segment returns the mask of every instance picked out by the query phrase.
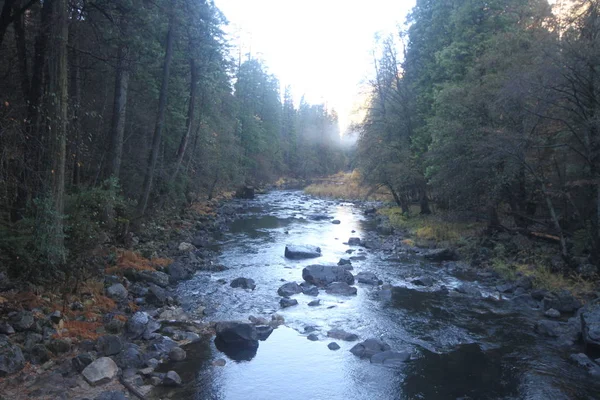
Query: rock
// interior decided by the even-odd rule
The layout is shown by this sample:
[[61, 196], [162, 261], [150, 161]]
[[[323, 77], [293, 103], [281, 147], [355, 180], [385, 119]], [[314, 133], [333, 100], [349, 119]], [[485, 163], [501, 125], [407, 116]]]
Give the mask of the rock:
[[326, 293], [333, 295], [352, 296], [357, 294], [357, 288], [350, 286], [344, 282], [333, 282], [326, 287]]
[[537, 322], [534, 327], [535, 332], [544, 336], [553, 337], [560, 337], [560, 327], [561, 329], [560, 323], [556, 321], [543, 320]]
[[71, 362], [74, 369], [79, 373], [80, 373], [89, 365], [94, 361], [94, 359], [91, 354], [87, 353], [81, 353], [71, 359]]
[[4, 335], [0, 335], [0, 378], [17, 372], [24, 368], [25, 362], [24, 357], [20, 348], [9, 341], [8, 337]]
[[171, 387], [175, 386], [179, 386], [182, 384], [182, 380], [180, 376], [174, 371], [168, 371], [162, 381], [162, 385]]
[[581, 276], [582, 278], [587, 279], [592, 279], [598, 276], [598, 267], [592, 264], [583, 264], [577, 267], [577, 271]]
[[323, 214], [314, 214], [307, 217], [311, 220], [318, 221], [323, 221], [328, 220], [333, 218], [333, 217]]
[[226, 360], [224, 359], [218, 359], [214, 361], [213, 361], [212, 365], [215, 366], [222, 367], [226, 365]]
[[114, 300], [119, 301], [123, 301], [127, 299], [128, 293], [127, 289], [121, 284], [117, 283], [118, 284], [114, 284], [106, 289], [107, 296]]
[[321, 300], [318, 299], [314, 300], [308, 303], [308, 306], [312, 307], [320, 305], [320, 301]]
[[572, 354], [569, 358], [578, 365], [583, 368], [592, 376], [596, 378], [600, 378], [600, 366], [590, 359], [586, 354], [582, 353]]
[[88, 383], [93, 386], [106, 383], [110, 381], [115, 378], [118, 372], [118, 367], [114, 361], [110, 358], [106, 357], [102, 357], [89, 364], [82, 372], [82, 374]]
[[120, 337], [115, 335], [107, 335], [100, 337], [97, 341], [97, 347], [99, 352], [105, 356], [110, 356], [115, 355], [121, 352], [123, 348], [123, 343]]
[[533, 286], [533, 282], [531, 278], [527, 276], [523, 276], [516, 281], [515, 286], [518, 288], [522, 288], [526, 290], [530, 290]]
[[52, 323], [56, 325], [60, 323], [60, 322], [63, 318], [61, 312], [58, 310], [56, 310], [50, 314], [49, 318]]
[[49, 350], [53, 352], [55, 354], [61, 354], [69, 352], [71, 349], [71, 341], [67, 339], [52, 339], [48, 344], [47, 346]]
[[531, 295], [532, 294], [524, 293], [526, 294], [519, 295], [512, 298], [511, 301], [515, 304], [519, 305], [520, 306], [525, 306], [534, 309], [538, 309], [540, 305], [539, 301], [535, 300]]
[[375, 274], [371, 272], [360, 272], [355, 276], [356, 280], [360, 283], [372, 285], [378, 285], [382, 283], [384, 283], [383, 282], [379, 280]]
[[123, 392], [119, 391], [104, 391], [94, 398], [94, 400], [128, 400], [128, 398]]
[[159, 286], [164, 288], [164, 287], [168, 286], [169, 282], [169, 277], [166, 273], [158, 271], [142, 271], [138, 275], [142, 280]]
[[432, 278], [430, 277], [421, 277], [414, 279], [411, 283], [418, 286], [428, 286], [426, 287], [432, 286], [434, 282]]
[[169, 276], [169, 282], [172, 284], [188, 279], [193, 275], [193, 272], [188, 269], [182, 262], [176, 261], [169, 265], [167, 269], [167, 272]]
[[297, 305], [298, 303], [297, 299], [283, 298], [280, 300], [280, 306], [283, 308], [285, 308]]
[[321, 251], [320, 247], [307, 245], [291, 245], [287, 244], [285, 248], [285, 252], [284, 254], [286, 258], [293, 259], [301, 259], [316, 258], [321, 256]]
[[255, 195], [255, 191], [254, 187], [250, 186], [242, 186], [237, 189], [235, 193], [235, 197], [239, 199], [254, 199]]
[[230, 282], [230, 286], [233, 288], [240, 288], [254, 290], [256, 286], [255, 282], [253, 279], [241, 277], [239, 277]]
[[374, 355], [378, 353], [390, 350], [390, 346], [378, 339], [371, 338], [355, 345], [350, 351], [353, 354], [361, 358], [370, 358]]
[[148, 314], [145, 312], [137, 312], [131, 317], [130, 317], [126, 324], [126, 335], [131, 339], [135, 339], [139, 338], [143, 334], [146, 329], [146, 325], [148, 324], [149, 318]]
[[560, 318], [561, 314], [559, 311], [552, 308], [551, 308], [544, 313], [545, 316], [551, 318]]
[[24, 348], [25, 350], [29, 350], [35, 345], [42, 342], [44, 338], [41, 334], [36, 333], [32, 332], [28, 332], [26, 335], [24, 343]]
[[46, 346], [42, 344], [36, 344], [30, 349], [29, 354], [29, 358], [32, 364], [42, 364], [50, 360], [52, 355]]
[[511, 293], [515, 290], [515, 286], [513, 284], [507, 283], [506, 284], [498, 285], [496, 286], [496, 290], [497, 290], [501, 293]]
[[307, 338], [308, 340], [313, 341], [317, 341], [319, 340], [318, 335], [317, 335], [313, 333], [312, 333], [307, 336]]
[[28, 330], [34, 327], [35, 321], [32, 312], [28, 311], [21, 311], [16, 313], [16, 314], [12, 316], [11, 321], [12, 326], [15, 330], [19, 332]]
[[11, 335], [15, 333], [15, 331], [13, 327], [10, 324], [6, 323], [0, 323], [0, 334], [5, 335]]
[[543, 306], [544, 310], [549, 310], [547, 309], [553, 308], [561, 312], [569, 313], [577, 311], [582, 305], [580, 301], [567, 291], [562, 291], [558, 293], [551, 293], [546, 295], [542, 301]]
[[302, 291], [302, 287], [296, 283], [294, 282], [288, 282], [283, 285], [279, 288], [277, 292], [280, 296], [285, 297], [289, 297], [295, 294], [301, 293]]
[[186, 357], [186, 352], [180, 347], [173, 347], [169, 352], [169, 359], [172, 361], [181, 361], [185, 359]]
[[451, 261], [455, 261], [459, 260], [458, 254], [454, 250], [447, 248], [439, 249], [433, 250], [424, 255], [424, 259], [435, 262]]
[[351, 246], [360, 246], [361, 244], [361, 239], [358, 237], [350, 237], [348, 240], [347, 244]]
[[189, 317], [180, 306], [176, 308], [164, 310], [159, 316], [159, 319], [165, 320], [184, 321], [188, 319], [189, 319]]
[[330, 222], [333, 224], [334, 224], [338, 225], [342, 222], [339, 220], [335, 219]]
[[134, 368], [142, 368], [145, 364], [145, 356], [140, 350], [139, 346], [132, 343], [126, 343], [123, 350], [118, 354], [114, 357], [116, 362], [119, 367], [123, 369]]
[[328, 348], [331, 350], [339, 350], [340, 348], [340, 347], [336, 342], [332, 342], [328, 344]]
[[365, 215], [371, 215], [376, 214], [377, 210], [376, 208], [368, 208], [363, 211], [364, 216]]
[[153, 283], [148, 283], [148, 291], [145, 297], [146, 301], [151, 304], [158, 306], [163, 306], [167, 303], [168, 299], [168, 295], [167, 291], [163, 288]]
[[378, 225], [376, 229], [379, 234], [384, 235], [392, 235], [394, 231], [393, 227], [388, 223], [383, 223], [379, 225]]
[[318, 296], [319, 292], [318, 288], [315, 286], [310, 286], [312, 287], [304, 288], [302, 293], [308, 296]]
[[454, 290], [460, 293], [472, 296], [480, 297], [481, 293], [477, 288], [470, 284], [464, 283], [460, 285]]
[[543, 289], [535, 289], [531, 291], [531, 297], [536, 300], [539, 301], [543, 300], [545, 298], [548, 293], [549, 292]]
[[257, 332], [255, 326], [247, 323], [233, 322], [219, 322], [215, 325], [216, 337], [226, 343], [235, 343], [256, 342], [258, 338]]
[[327, 336], [336, 339], [347, 341], [354, 341], [358, 340], [358, 336], [355, 334], [347, 332], [341, 329], [335, 329], [328, 331]]
[[344, 258], [342, 258], [338, 261], [337, 265], [340, 266], [351, 266], [352, 264], [350, 259]]
[[303, 269], [302, 274], [303, 279], [307, 282], [317, 286], [322, 287], [334, 282], [344, 282], [350, 285], [354, 283], [354, 276], [348, 271], [342, 267], [338, 266], [314, 265], [309, 265]]
[[362, 255], [358, 255], [360, 256], [354, 256], [350, 257], [350, 260], [353, 261], [362, 261], [366, 260], [366, 256]]
[[259, 325], [261, 326], [256, 326], [257, 338], [261, 341], [265, 341], [270, 336], [274, 329], [274, 328], [268, 325]]
[[600, 350], [600, 302], [598, 300], [587, 305], [586, 306], [580, 316], [581, 323], [582, 337], [586, 347], [586, 349]]
[[142, 339], [147, 340], [154, 338], [154, 332], [158, 331], [161, 328], [161, 324], [157, 321], [150, 317], [147, 325], [142, 336]]
[[370, 361], [375, 364], [394, 365], [398, 365], [403, 363], [409, 360], [411, 356], [409, 352], [399, 352], [387, 350], [382, 352], [377, 353], [371, 356]]
[[195, 248], [195, 247], [192, 243], [186, 242], [181, 242], [178, 247], [178, 250], [181, 252], [189, 252], [194, 250]]

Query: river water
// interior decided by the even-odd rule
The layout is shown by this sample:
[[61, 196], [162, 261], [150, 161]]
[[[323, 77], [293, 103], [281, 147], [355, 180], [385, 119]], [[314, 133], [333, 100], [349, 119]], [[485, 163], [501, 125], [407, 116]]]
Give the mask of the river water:
[[[410, 253], [365, 249], [344, 244], [352, 236], [364, 237], [373, 234], [374, 224], [354, 204], [313, 198], [298, 191], [274, 191], [250, 201], [237, 201], [238, 218], [220, 238], [220, 263], [230, 269], [216, 273], [200, 273], [178, 287], [178, 296], [185, 309], [193, 314], [205, 308], [211, 320], [247, 320], [250, 315], [270, 319], [275, 312], [286, 320], [246, 361], [231, 360], [217, 349], [212, 340], [187, 346], [188, 360], [168, 366], [180, 374], [185, 384], [176, 390], [158, 393], [162, 398], [247, 400], [256, 399], [435, 399], [600, 399], [600, 385], [589, 378], [584, 370], [571, 364], [567, 356], [576, 350], [558, 346], [553, 339], [540, 337], [533, 332], [534, 321], [542, 317], [540, 312], [516, 307], [510, 301], [498, 300], [498, 293], [477, 280], [477, 275], [459, 274], [454, 270], [425, 262], [417, 255]], [[302, 282], [302, 268], [310, 264], [336, 264], [340, 258], [353, 256], [354, 274], [363, 271], [374, 272], [384, 282], [394, 285], [391, 297], [382, 296], [377, 287], [357, 283], [358, 295], [351, 297], [332, 296], [320, 291], [321, 306], [309, 307], [308, 303], [316, 298], [300, 294], [293, 296], [300, 304], [281, 310], [277, 290], [286, 281]], [[340, 328], [358, 335], [361, 340], [373, 337], [382, 339], [395, 350], [410, 350], [413, 358], [399, 367], [387, 367], [359, 359], [348, 351], [356, 342], [335, 341], [342, 347], [336, 351], [328, 350], [327, 330]], [[289, 260], [283, 257], [286, 243], [319, 245], [323, 256], [312, 260]], [[481, 290], [482, 296], [468, 296], [452, 291], [464, 280], [469, 280]], [[228, 283], [236, 277], [253, 278], [257, 285], [255, 290], [233, 289]], [[413, 286], [410, 280], [423, 275], [432, 277], [436, 283], [430, 287]], [[325, 214], [341, 221], [338, 226], [329, 220], [315, 221], [310, 217], [317, 214]], [[320, 340], [307, 341], [306, 327], [313, 327]], [[226, 359], [226, 366], [213, 366], [215, 359]], [[443, 284], [449, 291], [440, 290]]]

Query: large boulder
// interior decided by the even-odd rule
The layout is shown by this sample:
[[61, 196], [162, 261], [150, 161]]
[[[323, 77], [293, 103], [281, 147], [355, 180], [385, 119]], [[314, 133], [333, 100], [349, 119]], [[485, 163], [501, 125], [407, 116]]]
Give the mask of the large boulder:
[[349, 350], [350, 352], [360, 358], [367, 358], [369, 359], [376, 354], [386, 351], [390, 351], [390, 346], [382, 341], [374, 338], [371, 338], [357, 344]]
[[405, 351], [399, 352], [387, 350], [379, 353], [374, 354], [370, 359], [371, 363], [380, 364], [391, 366], [399, 365], [409, 360], [411, 356], [409, 352]]
[[544, 310], [548, 310], [552, 308], [557, 310], [561, 312], [570, 313], [577, 311], [583, 304], [571, 294], [567, 291], [562, 291], [558, 293], [550, 293], [546, 295], [542, 301]]
[[581, 317], [582, 338], [587, 348], [592, 348], [596, 350], [600, 350], [600, 302], [596, 301], [587, 305], [581, 314], [580, 319]]
[[149, 321], [149, 315], [145, 312], [137, 312], [132, 316], [130, 317], [126, 324], [126, 334], [128, 338], [132, 339], [136, 339], [142, 336], [144, 332]]
[[106, 356], [110, 356], [118, 354], [123, 348], [123, 343], [120, 337], [115, 335], [106, 335], [98, 338], [96, 345], [100, 353]]
[[303, 259], [316, 258], [321, 256], [321, 251], [320, 247], [307, 245], [291, 245], [287, 244], [285, 248], [285, 252], [284, 254], [286, 258], [293, 259]]
[[463, 283], [456, 287], [455, 290], [456, 291], [460, 293], [472, 296], [479, 297], [481, 296], [481, 292], [473, 285], [468, 283]]
[[118, 367], [116, 363], [110, 358], [106, 357], [102, 357], [89, 364], [82, 372], [82, 374], [88, 383], [93, 386], [109, 382], [114, 379], [117, 375], [118, 371]]
[[14, 314], [11, 318], [11, 323], [13, 328], [17, 331], [25, 331], [29, 330], [33, 328], [35, 324], [33, 313], [29, 311], [21, 311]]
[[285, 298], [280, 299], [280, 305], [282, 308], [286, 308], [298, 305], [298, 301], [295, 299], [286, 298], [284, 297]]
[[327, 332], [327, 336], [336, 339], [347, 341], [354, 341], [358, 340], [358, 336], [355, 334], [347, 332], [341, 329], [336, 328]]
[[9, 341], [8, 337], [4, 335], [0, 335], [0, 378], [20, 371], [25, 366], [25, 360], [20, 348]]
[[440, 249], [433, 250], [424, 255], [424, 259], [435, 262], [452, 261], [456, 261], [459, 259], [459, 255], [453, 249], [446, 248]]
[[322, 287], [334, 282], [344, 282], [350, 285], [354, 283], [354, 276], [344, 268], [340, 266], [310, 265], [303, 269], [302, 276], [305, 281], [314, 285]]
[[239, 187], [236, 191], [235, 196], [236, 198], [243, 199], [253, 199], [255, 196], [255, 188], [251, 186], [246, 185], [246, 186]]
[[237, 343], [254, 342], [258, 340], [256, 328], [254, 325], [248, 323], [234, 322], [218, 322], [215, 327], [216, 333], [216, 337], [226, 343]]
[[148, 283], [148, 291], [144, 299], [150, 304], [158, 306], [164, 306], [168, 301], [169, 296], [167, 290], [153, 283]]
[[352, 246], [360, 246], [361, 244], [361, 239], [358, 237], [350, 237], [347, 243]]
[[357, 289], [349, 285], [345, 282], [334, 282], [326, 286], [326, 293], [333, 295], [348, 296], [352, 296], [357, 294]]
[[233, 288], [240, 288], [254, 290], [256, 286], [255, 282], [253, 279], [241, 277], [239, 277], [231, 281], [230, 286]]
[[362, 283], [372, 285], [378, 285], [382, 283], [382, 281], [378, 279], [376, 275], [374, 273], [370, 272], [361, 272], [356, 275], [356, 280], [360, 283]]
[[279, 288], [277, 293], [281, 296], [284, 297], [289, 297], [295, 294], [301, 293], [303, 291], [301, 286], [294, 282], [288, 282], [283, 285]]
[[123, 301], [127, 299], [128, 293], [127, 289], [121, 284], [117, 283], [112, 285], [106, 289], [107, 296], [114, 300], [119, 301]]
[[188, 279], [192, 276], [193, 272], [189, 269], [188, 269], [184, 263], [177, 261], [169, 265], [167, 269], [167, 272], [169, 276], [169, 282], [172, 284], [176, 283], [180, 281]]

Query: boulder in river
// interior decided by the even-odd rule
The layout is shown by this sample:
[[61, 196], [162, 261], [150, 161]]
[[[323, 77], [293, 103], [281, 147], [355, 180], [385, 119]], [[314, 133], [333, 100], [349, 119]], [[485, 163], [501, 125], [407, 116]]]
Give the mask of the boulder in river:
[[458, 254], [453, 249], [447, 248], [443, 248], [445, 249], [440, 249], [432, 250], [425, 254], [424, 257], [426, 260], [435, 262], [452, 261], [457, 261], [459, 258]]
[[600, 366], [589, 358], [586, 354], [582, 353], [572, 354], [570, 357], [571, 361], [572, 361], [587, 371], [589, 375], [596, 378], [600, 378]]
[[311, 220], [317, 221], [321, 221], [333, 219], [334, 218], [325, 214], [314, 214], [307, 217]]
[[255, 190], [253, 186], [246, 185], [246, 186], [239, 187], [236, 191], [235, 196], [236, 198], [243, 199], [253, 199], [255, 196]]
[[259, 337], [256, 327], [250, 323], [232, 322], [220, 322], [215, 325], [216, 334], [215, 343], [217, 349], [225, 353], [230, 359], [238, 361], [250, 361], [256, 354], [259, 345], [258, 341]]
[[344, 268], [340, 266], [310, 265], [303, 269], [302, 274], [303, 279], [308, 282], [317, 286], [322, 287], [334, 282], [344, 282], [350, 285], [354, 283], [354, 276]]
[[413, 280], [412, 281], [411, 283], [418, 286], [424, 286], [428, 287], [433, 285], [434, 282], [432, 278], [431, 277], [423, 276], [425, 277], [420, 277]]
[[336, 339], [347, 341], [354, 341], [358, 340], [358, 336], [355, 334], [347, 332], [341, 329], [336, 328], [331, 330], [327, 332], [327, 336]]
[[549, 293], [544, 297], [542, 301], [544, 310], [549, 310], [547, 309], [553, 308], [561, 312], [569, 313], [577, 311], [583, 304], [571, 294], [567, 291], [562, 291], [558, 293]]
[[391, 349], [389, 345], [378, 339], [374, 338], [371, 338], [357, 344], [349, 350], [351, 353], [360, 358], [366, 358], [370, 359], [374, 355], [381, 352], [388, 351]]
[[536, 323], [534, 329], [537, 333], [544, 336], [553, 337], [559, 337], [561, 332], [561, 325], [558, 321], [541, 320]]
[[311, 287], [303, 288], [302, 293], [308, 296], [318, 296], [319, 292], [318, 288], [315, 286], [309, 286]]
[[286, 258], [293, 259], [303, 259], [316, 258], [321, 256], [321, 251], [320, 247], [308, 245], [291, 245], [287, 244], [285, 248], [285, 252], [284, 254]]
[[289, 297], [295, 294], [301, 293], [303, 291], [302, 290], [301, 286], [294, 282], [288, 282], [283, 285], [279, 288], [277, 292], [280, 296], [285, 297]]
[[336, 342], [332, 342], [328, 344], [328, 348], [331, 350], [339, 350], [340, 348], [340, 347]]
[[583, 341], [588, 349], [600, 350], [600, 302], [596, 301], [587, 305], [581, 314], [581, 324]]
[[231, 281], [230, 286], [233, 288], [240, 288], [254, 290], [256, 286], [255, 282], [253, 279], [241, 277], [239, 277]]
[[285, 308], [297, 305], [298, 303], [297, 299], [283, 298], [280, 300], [280, 306], [283, 308]]
[[470, 284], [464, 283], [455, 288], [456, 291], [460, 293], [472, 296], [480, 297], [481, 296], [481, 292], [474, 286]]
[[351, 246], [360, 246], [361, 244], [361, 239], [358, 237], [350, 237], [347, 243]]
[[274, 329], [274, 328], [268, 325], [259, 325], [261, 326], [256, 326], [257, 336], [258, 340], [263, 341], [264, 341], [270, 336]]
[[381, 364], [390, 366], [399, 365], [409, 360], [411, 356], [410, 352], [404, 351], [400, 352], [388, 350], [386, 351], [380, 352], [373, 355], [370, 359], [371, 363], [377, 364]]
[[357, 289], [349, 285], [345, 282], [333, 282], [326, 287], [326, 293], [333, 295], [352, 296], [357, 294]]
[[374, 273], [370, 272], [361, 272], [356, 275], [356, 280], [360, 283], [362, 283], [372, 285], [378, 285], [382, 283], [382, 281], [378, 279], [376, 275]]

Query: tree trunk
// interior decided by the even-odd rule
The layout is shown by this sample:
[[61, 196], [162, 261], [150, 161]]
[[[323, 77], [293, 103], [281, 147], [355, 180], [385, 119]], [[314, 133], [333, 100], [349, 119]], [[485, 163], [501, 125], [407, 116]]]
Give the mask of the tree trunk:
[[545, 184], [541, 183], [541, 187], [544, 198], [556, 230], [559, 236], [560, 241], [561, 253], [562, 258], [567, 262], [569, 262], [569, 255], [565, 237], [557, 215], [551, 199], [548, 194], [546, 190]]
[[0, 46], [1, 46], [5, 33], [12, 20], [12, 11], [15, 0], [5, 0], [0, 15]]
[[431, 210], [429, 204], [429, 198], [428, 200], [426, 185], [422, 185], [422, 187], [420, 190], [420, 214], [423, 215], [427, 215], [431, 214]]
[[108, 177], [112, 176], [119, 178], [121, 164], [122, 162], [122, 153], [124, 136], [126, 109], [129, 79], [129, 69], [127, 64], [128, 52], [128, 47], [124, 44], [120, 44], [118, 51], [118, 58], [115, 79], [115, 86], [112, 118], [110, 132], [110, 158], [108, 162]]
[[[170, 66], [172, 58], [172, 48], [174, 32], [174, 13], [172, 12], [170, 18], [166, 43], [166, 49], [161, 86], [159, 97], [158, 111], [153, 138], [151, 151], [145, 176], [142, 192], [138, 206], [138, 211], [140, 216], [144, 215], [147, 207], [159, 153], [166, 106], [170, 70]], [[173, 10], [175, 7], [175, 1], [173, 1]]]
[[[80, 185], [81, 175], [81, 162], [80, 158], [81, 136], [80, 111], [81, 105], [80, 65], [79, 51], [73, 49], [70, 53], [70, 85], [69, 89], [71, 93], [71, 100], [70, 104], [71, 108], [70, 116], [71, 120], [70, 129], [72, 141], [72, 172], [71, 183], [75, 186]], [[78, 24], [80, 23], [76, 15], [72, 21], [70, 32], [70, 37], [73, 48], [78, 48], [79, 33]]]
[[47, 154], [45, 158], [47, 162], [46, 191], [45, 203], [42, 209], [42, 220], [39, 228], [44, 229], [46, 243], [43, 243], [43, 252], [50, 265], [59, 265], [65, 262], [64, 236], [63, 223], [65, 175], [68, 93], [67, 58], [68, 26], [68, 0], [52, 0], [51, 25], [50, 43], [48, 56], [48, 84], [46, 88], [45, 101], [47, 136]]
[[191, 76], [190, 91], [190, 95], [187, 118], [186, 119], [186, 130], [181, 140], [178, 150], [176, 164], [171, 180], [175, 180], [182, 163], [188, 143], [192, 128], [194, 116], [197, 87], [197, 71], [194, 58], [191, 56], [190, 61]]
[[[28, 65], [27, 60], [26, 36], [23, 24], [23, 16], [21, 15], [16, 17], [14, 21], [15, 41], [17, 52], [18, 61], [22, 94], [26, 103], [29, 99], [29, 93], [30, 89]], [[14, 4], [13, 14], [18, 13], [19, 7], [19, 1]]]

